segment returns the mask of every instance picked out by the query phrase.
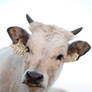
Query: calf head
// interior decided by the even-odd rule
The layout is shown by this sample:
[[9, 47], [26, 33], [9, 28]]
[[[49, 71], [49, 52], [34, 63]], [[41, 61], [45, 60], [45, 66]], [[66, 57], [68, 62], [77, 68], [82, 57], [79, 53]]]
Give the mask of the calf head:
[[[81, 31], [83, 29], [81, 28], [77, 29], [73, 31], [68, 31], [58, 27], [50, 25], [46, 25], [41, 23], [35, 22], [29, 17], [31, 16], [26, 15], [28, 21], [30, 25], [30, 30], [32, 31], [32, 35], [28, 34], [25, 30], [19, 27], [11, 27], [7, 29], [8, 32], [13, 42], [13, 47], [16, 55], [20, 55], [23, 56], [24, 60], [24, 68], [23, 83], [27, 85], [32, 91], [36, 91], [47, 90], [53, 83], [56, 79], [62, 68], [64, 62], [69, 62], [78, 60], [80, 57], [81, 56], [85, 54], [90, 48], [89, 44], [87, 42], [83, 41], [77, 41], [70, 44], [69, 43], [69, 42], [73, 37], [75, 35]], [[19, 53], [21, 54], [18, 54]]]

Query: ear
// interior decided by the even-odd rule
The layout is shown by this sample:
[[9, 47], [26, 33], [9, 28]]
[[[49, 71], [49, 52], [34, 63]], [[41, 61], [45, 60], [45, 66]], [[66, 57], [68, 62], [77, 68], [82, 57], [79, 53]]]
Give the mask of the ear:
[[26, 44], [29, 38], [29, 34], [23, 29], [19, 27], [11, 27], [7, 29], [7, 31], [9, 35], [13, 42], [12, 48], [14, 48], [14, 55], [21, 56], [25, 56], [27, 49]]
[[17, 26], [13, 27], [9, 27], [7, 30], [8, 33], [13, 42], [13, 44], [17, 44], [19, 41], [19, 40], [25, 45], [26, 45], [27, 41], [29, 38], [29, 34], [23, 29], [19, 27], [15, 27]]
[[65, 62], [74, 61], [78, 60], [81, 56], [85, 55], [90, 49], [91, 48], [89, 44], [87, 42], [83, 41], [75, 41], [77, 42], [73, 42], [73, 43], [69, 45], [68, 49], [68, 53], [66, 58], [65, 61]]

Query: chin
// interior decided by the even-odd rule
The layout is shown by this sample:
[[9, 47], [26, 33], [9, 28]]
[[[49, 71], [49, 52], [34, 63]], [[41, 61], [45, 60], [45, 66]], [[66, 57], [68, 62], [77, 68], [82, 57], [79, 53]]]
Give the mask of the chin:
[[43, 87], [33, 86], [27, 85], [30, 91], [33, 92], [44, 92], [44, 90], [47, 90]]
[[47, 85], [40, 84], [36, 84], [26, 83], [22, 83], [24, 84], [28, 87], [31, 92], [45, 92], [43, 91], [47, 90]]

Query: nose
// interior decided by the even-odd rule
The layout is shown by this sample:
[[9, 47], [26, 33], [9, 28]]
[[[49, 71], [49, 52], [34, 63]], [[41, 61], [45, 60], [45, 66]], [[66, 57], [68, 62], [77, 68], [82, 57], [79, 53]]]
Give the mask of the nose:
[[26, 74], [26, 78], [27, 82], [29, 82], [33, 84], [40, 84], [41, 81], [43, 81], [43, 75], [39, 73], [33, 72], [28, 71]]

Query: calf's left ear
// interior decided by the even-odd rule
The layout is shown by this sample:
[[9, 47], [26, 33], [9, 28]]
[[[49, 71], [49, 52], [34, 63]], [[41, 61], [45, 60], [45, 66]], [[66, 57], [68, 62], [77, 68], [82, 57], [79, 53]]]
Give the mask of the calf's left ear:
[[90, 46], [87, 42], [83, 41], [75, 41], [77, 42], [73, 42], [73, 43], [69, 45], [68, 50], [67, 54], [68, 52], [68, 54], [65, 61], [67, 62], [71, 61], [75, 61], [78, 60], [78, 59], [89, 51], [91, 47]]

